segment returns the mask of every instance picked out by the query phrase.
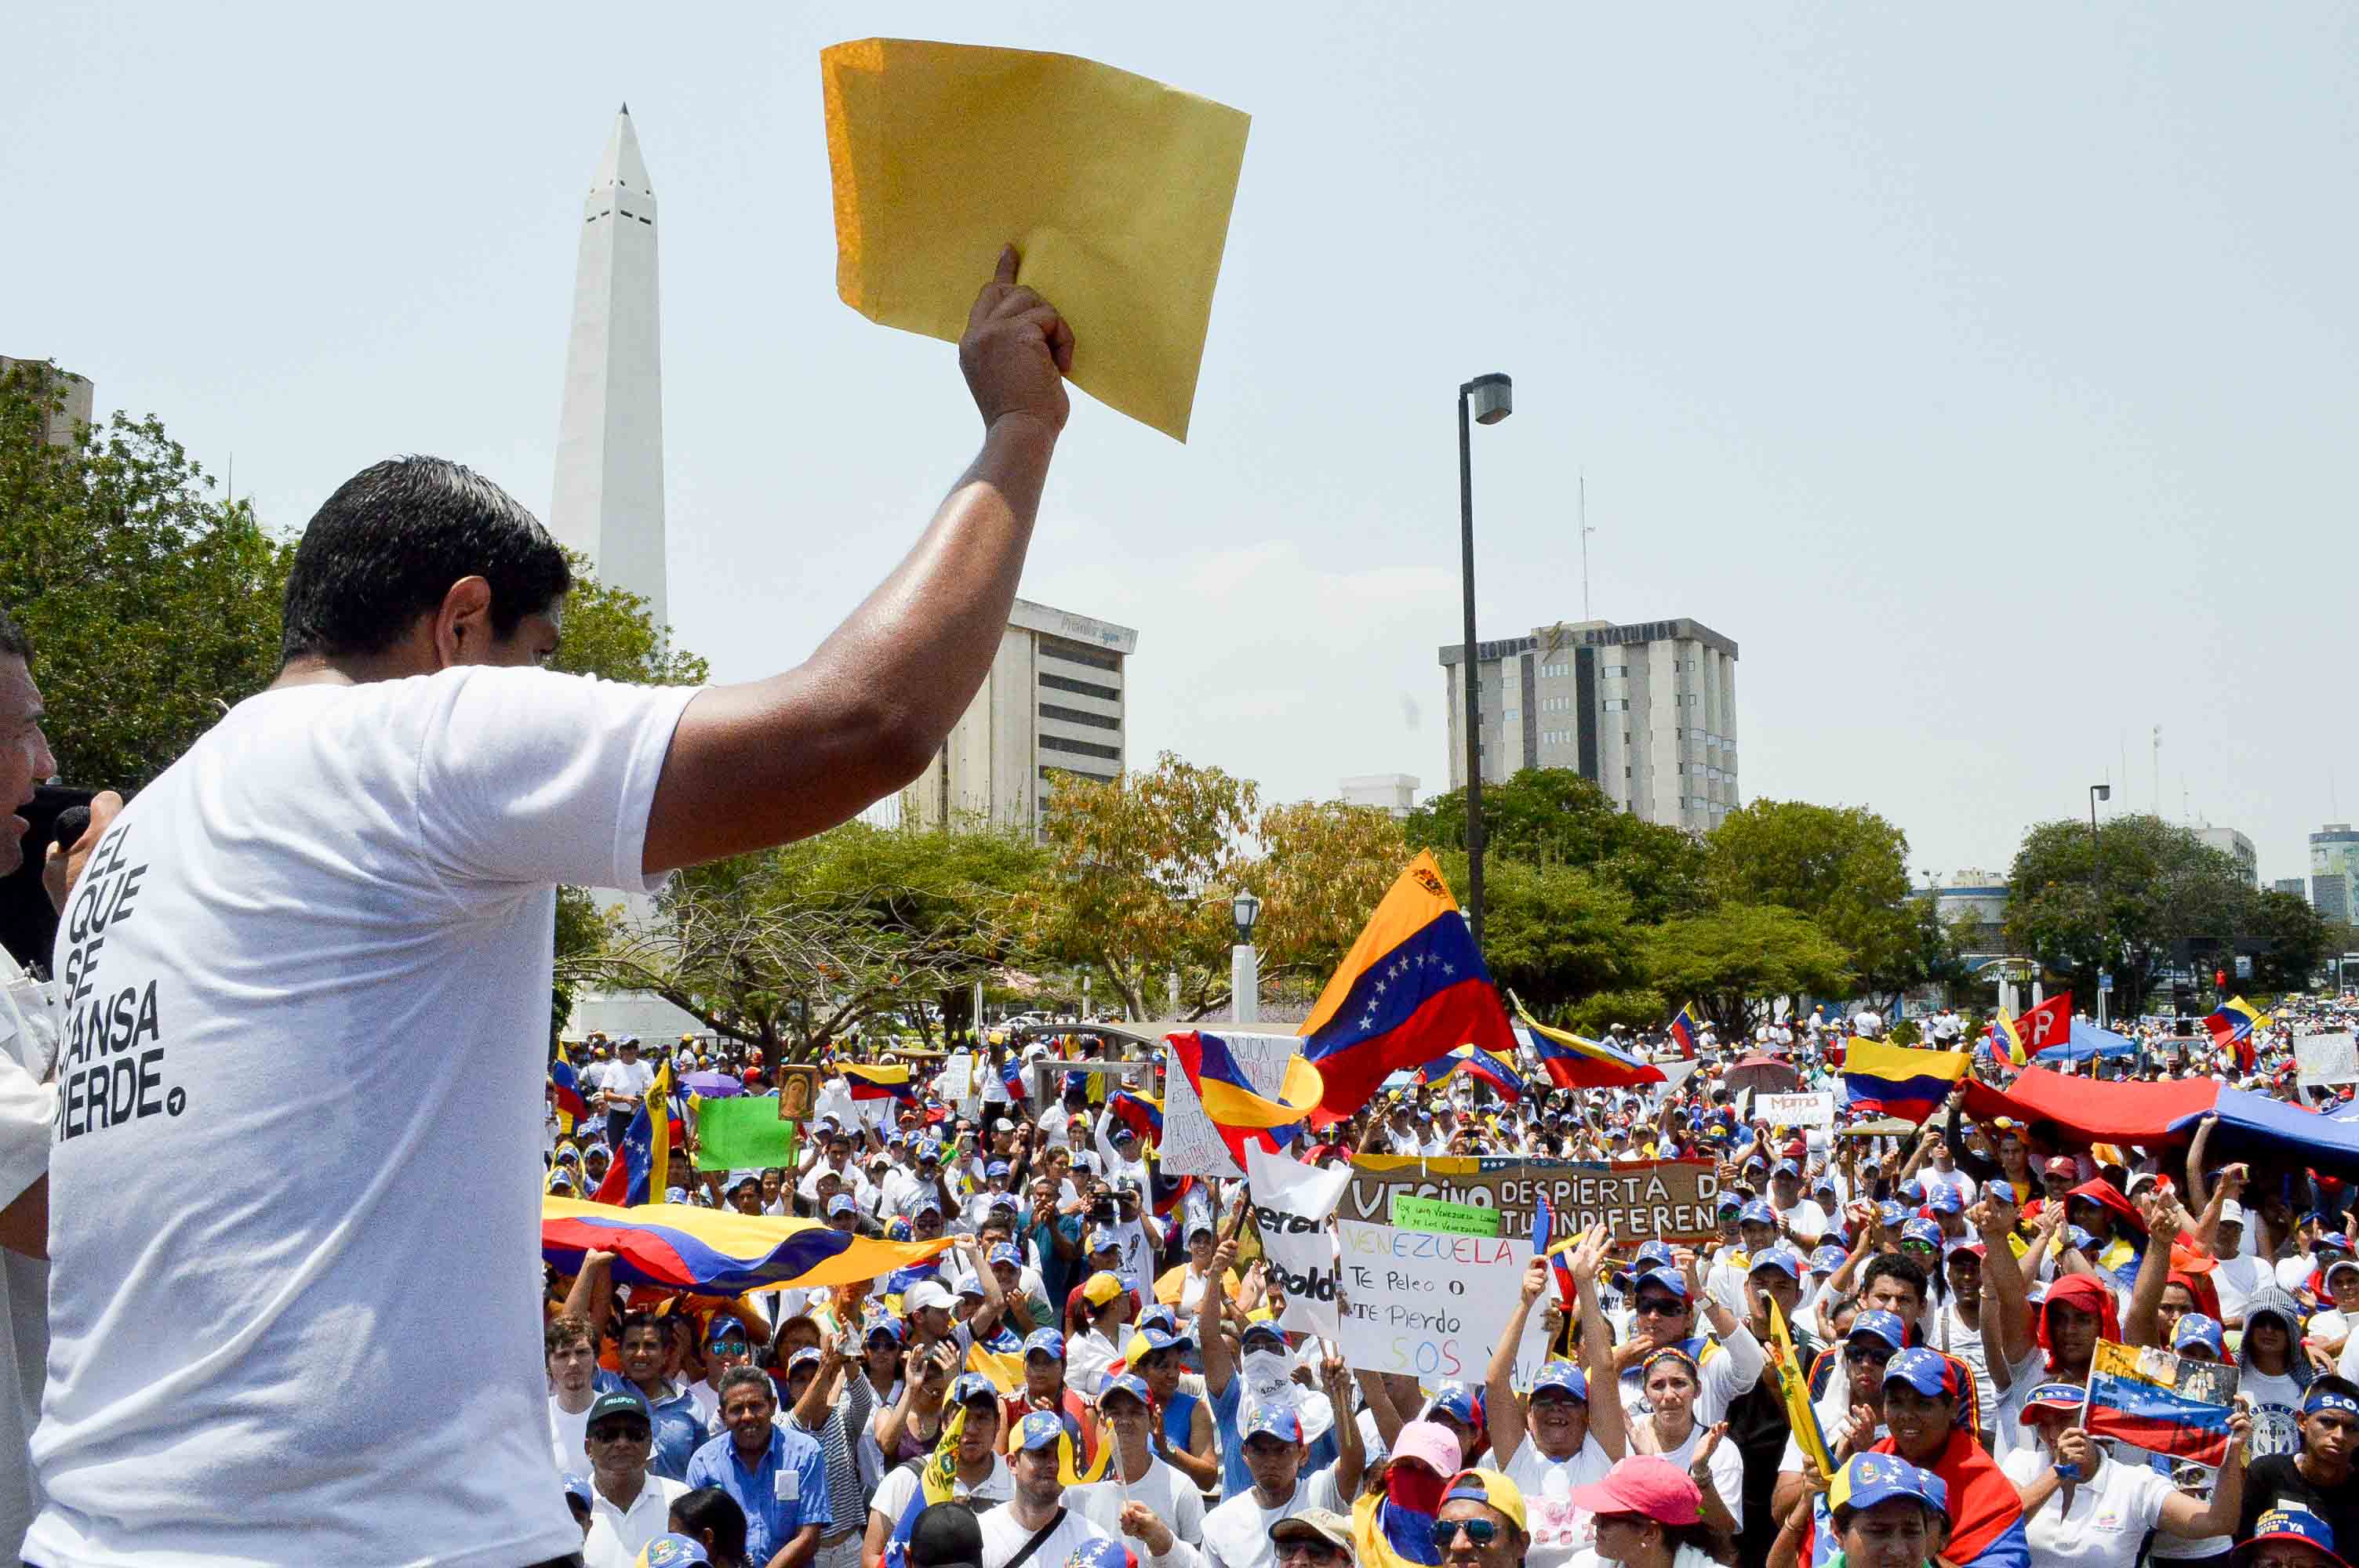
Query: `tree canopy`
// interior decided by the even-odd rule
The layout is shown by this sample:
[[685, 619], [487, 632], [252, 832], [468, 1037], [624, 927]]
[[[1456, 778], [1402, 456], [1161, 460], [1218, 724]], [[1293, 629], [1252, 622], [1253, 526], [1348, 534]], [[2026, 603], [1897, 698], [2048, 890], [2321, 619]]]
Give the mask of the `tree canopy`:
[[[1570, 866], [1621, 889], [1629, 897], [1632, 918], [1647, 925], [1701, 907], [1705, 901], [1706, 853], [1695, 838], [1677, 827], [1650, 823], [1617, 807], [1598, 785], [1571, 769], [1527, 769], [1483, 789], [1486, 880], [1492, 864], [1506, 862]], [[1411, 812], [1403, 827], [1408, 848], [1465, 852], [1465, 794], [1460, 789], [1435, 796]]]
[[1952, 978], [1947, 971], [1955, 959], [1941, 926], [1928, 918], [1930, 901], [1911, 898], [1905, 833], [1879, 815], [1863, 808], [1762, 800], [1730, 812], [1707, 838], [1707, 881], [1714, 897], [1722, 902], [1780, 906], [1805, 918], [1843, 950], [1845, 967], [1863, 989], [1886, 1000], [1910, 986]]
[[2176, 944], [2257, 934], [2265, 907], [2232, 858], [2205, 845], [2190, 830], [2150, 815], [2125, 815], [2103, 823], [2093, 835], [2087, 821], [2069, 818], [2034, 825], [2013, 861], [2004, 927], [2008, 936], [2050, 969], [2069, 975], [2076, 996], [2094, 997], [2100, 968], [2113, 969], [2124, 1008], [2137, 1006], [2171, 958]]

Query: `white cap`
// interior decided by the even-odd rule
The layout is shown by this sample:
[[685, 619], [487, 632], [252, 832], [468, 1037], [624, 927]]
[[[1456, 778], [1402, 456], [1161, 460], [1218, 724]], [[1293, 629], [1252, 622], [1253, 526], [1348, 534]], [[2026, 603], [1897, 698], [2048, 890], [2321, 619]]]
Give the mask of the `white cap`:
[[2224, 1200], [2221, 1206], [2219, 1220], [2222, 1224], [2246, 1224], [2247, 1215], [2245, 1206], [2235, 1200]]
[[903, 1298], [904, 1311], [909, 1314], [929, 1307], [948, 1310], [955, 1305], [955, 1298], [948, 1288], [936, 1280], [924, 1280], [912, 1286]]

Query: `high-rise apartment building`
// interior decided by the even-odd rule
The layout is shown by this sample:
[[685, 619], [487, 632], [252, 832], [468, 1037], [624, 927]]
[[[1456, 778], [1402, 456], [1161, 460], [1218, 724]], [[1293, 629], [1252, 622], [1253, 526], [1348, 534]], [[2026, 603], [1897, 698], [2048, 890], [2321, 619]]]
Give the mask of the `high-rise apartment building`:
[[2309, 837], [2311, 902], [2315, 910], [2326, 919], [2347, 922], [2353, 918], [2353, 888], [2359, 883], [2359, 833], [2348, 824], [2329, 824]]
[[[1688, 618], [1622, 625], [1595, 621], [1536, 628], [1529, 635], [1477, 644], [1478, 741], [1484, 782], [1497, 783], [1527, 767], [1569, 768], [1598, 784], [1612, 801], [1647, 820], [1707, 832], [1739, 804], [1734, 669], [1738, 654], [1736, 643]], [[1440, 647], [1450, 727], [1451, 788], [1463, 788], [1465, 778], [1463, 644]]]
[[2198, 839], [2206, 846], [2227, 855], [2235, 861], [2247, 885], [2256, 889], [2259, 885], [2256, 852], [2254, 843], [2245, 834], [2230, 827], [2204, 827], [2193, 830]]
[[2296, 897], [2307, 897], [2305, 878], [2297, 877], [2275, 879], [2270, 885], [2274, 892], [2290, 894]]
[[923, 775], [901, 793], [899, 820], [927, 826], [980, 823], [1036, 829], [1060, 772], [1102, 781], [1120, 777], [1126, 761], [1125, 665], [1138, 640], [1136, 630], [1017, 599], [986, 681]]
[[77, 427], [92, 424], [94, 406], [94, 386], [87, 378], [52, 367], [47, 361], [21, 360], [0, 355], [0, 376], [14, 375], [28, 378], [59, 398], [60, 406], [50, 412], [45, 438], [51, 446], [61, 446], [72, 441]]

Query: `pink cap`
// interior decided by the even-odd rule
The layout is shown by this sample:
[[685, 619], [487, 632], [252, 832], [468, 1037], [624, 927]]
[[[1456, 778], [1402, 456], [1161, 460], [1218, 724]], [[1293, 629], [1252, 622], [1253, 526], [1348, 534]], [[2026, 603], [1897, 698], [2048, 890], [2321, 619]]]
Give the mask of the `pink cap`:
[[1392, 1447], [1392, 1456], [1396, 1459], [1415, 1459], [1424, 1463], [1445, 1479], [1457, 1472], [1461, 1459], [1460, 1444], [1454, 1433], [1436, 1421], [1415, 1421], [1402, 1426]]
[[1701, 1518], [1701, 1491], [1680, 1466], [1657, 1455], [1632, 1455], [1616, 1463], [1603, 1482], [1571, 1489], [1570, 1502], [1598, 1515], [1637, 1513], [1662, 1524], [1677, 1526], [1697, 1523]]

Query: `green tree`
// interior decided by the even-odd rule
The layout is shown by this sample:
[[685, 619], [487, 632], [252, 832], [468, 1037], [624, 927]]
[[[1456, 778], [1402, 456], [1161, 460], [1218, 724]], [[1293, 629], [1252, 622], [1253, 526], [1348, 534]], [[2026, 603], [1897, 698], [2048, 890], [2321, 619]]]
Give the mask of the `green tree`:
[[[1262, 853], [1239, 870], [1239, 880], [1265, 902], [1254, 935], [1265, 997], [1316, 992], [1332, 975], [1410, 858], [1399, 823], [1385, 811], [1332, 803], [1305, 802], [1266, 808], [1259, 816], [1254, 836]], [[1230, 1001], [1228, 965], [1224, 962], [1190, 995], [1183, 984], [1183, 1017], [1199, 1018]]]
[[1759, 800], [1729, 814], [1707, 838], [1707, 880], [1715, 897], [1732, 903], [1776, 905], [1803, 916], [1843, 950], [1845, 966], [1862, 988], [1886, 1003], [1908, 987], [1942, 978], [1940, 928], [1927, 925], [1923, 901], [1910, 898], [1906, 836], [1872, 810]]
[[1729, 903], [1696, 915], [1672, 920], [1644, 934], [1641, 951], [1654, 987], [1665, 996], [1689, 998], [1712, 1021], [1723, 1039], [1737, 1039], [1767, 1015], [1773, 1000], [1781, 996], [1843, 995], [1854, 981], [1844, 948], [1799, 914], [1778, 905]]
[[[1647, 822], [1616, 806], [1599, 786], [1571, 769], [1527, 769], [1484, 790], [1487, 925], [1491, 867], [1506, 860], [1574, 867], [1620, 888], [1630, 896], [1633, 918], [1648, 925], [1700, 908], [1705, 901], [1705, 853], [1693, 837], [1679, 828]], [[1462, 789], [1437, 795], [1411, 812], [1404, 826], [1409, 849], [1465, 851], [1465, 797]]]
[[[1575, 1014], [1567, 1011], [1603, 994], [1645, 990], [1647, 978], [1640, 957], [1632, 896], [1615, 882], [1574, 866], [1505, 860], [1486, 864], [1484, 960], [1497, 984], [1516, 996], [1542, 1022], [1557, 1022]], [[1463, 853], [1447, 852], [1436, 857], [1452, 888], [1463, 887], [1468, 866]], [[1659, 1014], [1644, 1022], [1660, 1023]]]
[[212, 480], [152, 415], [135, 420], [121, 413], [64, 443], [46, 439], [51, 414], [61, 407], [61, 384], [43, 366], [0, 373], [0, 579], [8, 609], [34, 642], [62, 777], [71, 784], [134, 792], [154, 778], [234, 704], [266, 686], [277, 669], [281, 599], [292, 546], [264, 532], [247, 502], [217, 498]]
[[2257, 918], [2256, 897], [2232, 858], [2201, 843], [2190, 831], [2152, 816], [2122, 816], [2104, 824], [2093, 838], [2087, 821], [2071, 818], [2037, 824], [2027, 832], [2010, 870], [2010, 889], [2004, 925], [2009, 938], [2051, 970], [2067, 976], [2077, 997], [2094, 999], [2099, 968], [2110, 968], [2116, 978], [2116, 1010], [2136, 1011], [2178, 944], [2242, 935]]
[[2254, 986], [2258, 989], [2287, 991], [2307, 989], [2313, 977], [2324, 972], [2329, 957], [2340, 955], [2343, 933], [2321, 915], [2305, 898], [2296, 894], [2264, 890], [2256, 894], [2245, 935], [2265, 939], [2270, 946], [2256, 957]]

